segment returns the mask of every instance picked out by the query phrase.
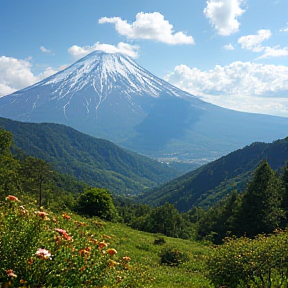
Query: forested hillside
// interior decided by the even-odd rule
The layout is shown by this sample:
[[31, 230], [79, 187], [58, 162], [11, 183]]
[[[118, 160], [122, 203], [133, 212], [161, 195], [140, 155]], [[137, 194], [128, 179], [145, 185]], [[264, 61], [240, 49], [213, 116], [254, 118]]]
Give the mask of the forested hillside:
[[57, 170], [63, 173], [71, 175], [93, 186], [109, 189], [111, 192], [119, 194], [136, 194], [143, 190], [171, 180], [181, 173], [175, 169], [151, 159], [123, 149], [108, 141], [92, 137], [65, 126], [56, 124], [43, 124], [25, 123], [9, 120], [4, 118], [0, 118], [0, 127], [13, 133], [15, 146], [19, 148], [26, 154], [39, 158], [48, 162]]
[[221, 200], [224, 196], [229, 194], [234, 188], [240, 192], [245, 190], [246, 184], [251, 178], [252, 173], [262, 160], [266, 159], [271, 167], [276, 170], [284, 166], [288, 159], [288, 137], [271, 143], [265, 143], [257, 142], [224, 156], [219, 159], [212, 162], [156, 188], [150, 190], [138, 198], [140, 202], [156, 206], [163, 205], [166, 201], [173, 204], [180, 211], [188, 211], [193, 206], [209, 207]]
[[[0, 257], [0, 285], [19, 287], [26, 284], [37, 287], [54, 287], [56, 282], [66, 288], [68, 280], [70, 287], [85, 287], [92, 283], [101, 287], [147, 287], [187, 287], [216, 287], [223, 286], [239, 288], [246, 287], [286, 287], [282, 284], [287, 281], [287, 254], [288, 195], [288, 165], [282, 167], [277, 173], [272, 169], [267, 160], [262, 160], [250, 176], [245, 191], [240, 194], [235, 190], [208, 210], [194, 206], [187, 212], [181, 213], [170, 203], [157, 207], [134, 203], [121, 196], [114, 197], [106, 189], [94, 188], [69, 176], [56, 172], [43, 160], [20, 153], [12, 154], [10, 150], [12, 143], [12, 134], [0, 128]], [[127, 225], [134, 229], [153, 233], [154, 242], [147, 242], [148, 234], [127, 229]], [[195, 247], [195, 240], [201, 240], [211, 248]], [[271, 164], [279, 153], [272, 149]], [[123, 249], [119, 257], [115, 248], [115, 244]], [[109, 223], [103, 221], [123, 222], [126, 226]], [[187, 239], [177, 241], [165, 236]], [[103, 230], [106, 225], [110, 228], [108, 233]], [[211, 245], [209, 243], [222, 244], [224, 238], [224, 245]], [[133, 261], [127, 254], [134, 255]], [[80, 218], [80, 213], [88, 218]], [[284, 143], [276, 141], [277, 145]]]

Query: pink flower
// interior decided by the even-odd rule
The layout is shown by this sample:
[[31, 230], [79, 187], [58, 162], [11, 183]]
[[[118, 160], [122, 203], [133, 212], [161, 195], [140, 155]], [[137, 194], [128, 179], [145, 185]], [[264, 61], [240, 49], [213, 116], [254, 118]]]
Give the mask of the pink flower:
[[17, 198], [17, 197], [12, 195], [8, 195], [6, 198], [6, 200], [14, 201], [19, 202], [21, 201]]
[[40, 248], [38, 248], [35, 254], [35, 256], [36, 256], [42, 259], [51, 259], [51, 252], [50, 254], [49, 250]]
[[68, 235], [68, 232], [67, 234], [66, 230], [59, 228], [55, 228], [54, 230], [59, 233], [67, 240], [72, 240], [72, 237]]
[[12, 269], [10, 269], [5, 272], [7, 272], [7, 276], [11, 277], [15, 277], [16, 279], [17, 275], [15, 274], [14, 274]]
[[43, 211], [36, 211], [35, 214], [39, 216], [41, 218], [45, 220], [49, 220], [48, 216], [47, 218], [48, 215], [49, 214]]
[[24, 215], [28, 214], [28, 212], [25, 208], [25, 207], [21, 205], [20, 207], [19, 205], [19, 208], [22, 214]]

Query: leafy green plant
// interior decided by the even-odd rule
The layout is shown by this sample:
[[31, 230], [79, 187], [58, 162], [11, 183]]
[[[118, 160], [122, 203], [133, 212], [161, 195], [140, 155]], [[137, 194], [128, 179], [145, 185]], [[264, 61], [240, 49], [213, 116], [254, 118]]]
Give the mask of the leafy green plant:
[[212, 253], [207, 262], [208, 276], [213, 284], [217, 287], [221, 285], [227, 286], [231, 288], [257, 287], [262, 288], [275, 287], [287, 287], [288, 279], [288, 269], [287, 265], [288, 257], [288, 232], [278, 231], [275, 234], [267, 236], [263, 235], [259, 235], [254, 239], [250, 239], [246, 237], [242, 237], [238, 239], [234, 238], [226, 238], [224, 245], [218, 246], [214, 248]]
[[163, 238], [165, 237], [159, 237], [154, 240], [154, 245], [162, 245], [166, 243], [165, 239]]
[[120, 257], [115, 248], [115, 237], [102, 233], [103, 222], [92, 218], [84, 220], [77, 215], [71, 213], [55, 214], [49, 211], [39, 210], [34, 205], [21, 205], [20, 200], [12, 195], [8, 195], [5, 202], [0, 202], [0, 287], [19, 287], [23, 286], [30, 287], [149, 287], [149, 282], [141, 267], [130, 263], [131, 258], [127, 254]]
[[177, 266], [189, 260], [187, 253], [179, 251], [178, 249], [171, 247], [167, 247], [163, 249], [162, 250], [160, 254], [160, 263], [162, 264], [166, 264], [170, 266]]
[[77, 206], [76, 210], [82, 214], [89, 216], [97, 216], [103, 219], [108, 220], [114, 220], [117, 216], [117, 212], [112, 200], [112, 197], [108, 190], [104, 189], [96, 188], [91, 188], [86, 190], [77, 198]]

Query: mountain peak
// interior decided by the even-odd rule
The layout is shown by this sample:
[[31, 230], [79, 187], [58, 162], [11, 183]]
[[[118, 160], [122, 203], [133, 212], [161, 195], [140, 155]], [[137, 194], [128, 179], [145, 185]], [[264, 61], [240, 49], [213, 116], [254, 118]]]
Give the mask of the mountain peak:
[[107, 139], [127, 148], [149, 156], [160, 158], [164, 161], [172, 159], [198, 159], [202, 163], [255, 141], [270, 141], [286, 136], [288, 119], [251, 115], [222, 108], [204, 102], [192, 95], [179, 89], [154, 75], [139, 65], [127, 56], [118, 53], [112, 54], [99, 51], [95, 51], [63, 70], [30, 87], [0, 98], [0, 116], [24, 122], [49, 122], [68, 125], [82, 132], [101, 138]]
[[122, 94], [126, 94], [130, 100], [132, 94], [136, 94], [140, 96], [148, 95], [157, 98], [163, 92], [163, 88], [170, 94], [175, 94], [173, 86], [161, 79], [155, 76], [134, 62], [131, 58], [120, 53], [108, 53], [101, 51], [94, 51], [62, 71], [61, 71], [38, 83], [33, 86], [43, 86], [50, 85], [57, 88], [51, 93], [55, 95], [59, 94], [62, 99], [63, 95], [67, 95], [82, 90], [86, 90], [90, 88], [94, 91], [94, 97], [99, 98], [100, 101], [96, 107], [100, 105], [102, 100], [112, 93], [113, 90], [118, 90]]

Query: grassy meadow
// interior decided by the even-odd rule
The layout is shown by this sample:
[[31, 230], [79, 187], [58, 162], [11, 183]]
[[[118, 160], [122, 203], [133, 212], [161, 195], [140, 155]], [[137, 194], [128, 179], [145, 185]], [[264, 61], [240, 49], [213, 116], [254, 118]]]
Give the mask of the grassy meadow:
[[[0, 255], [1, 259], [0, 266], [0, 287], [122, 287], [198, 287], [211, 287], [204, 274], [205, 270], [205, 258], [210, 251], [210, 247], [199, 243], [142, 232], [132, 229], [120, 223], [105, 222], [96, 218], [86, 219], [70, 212], [64, 213], [54, 213], [43, 208], [39, 209], [32, 203], [25, 204], [19, 199], [13, 196], [8, 196], [5, 201], [0, 203]], [[177, 252], [185, 254], [185, 262], [172, 266], [165, 264], [160, 264], [160, 255], [162, 250], [172, 248]], [[162, 245], [154, 244], [155, 239], [161, 239]]]

